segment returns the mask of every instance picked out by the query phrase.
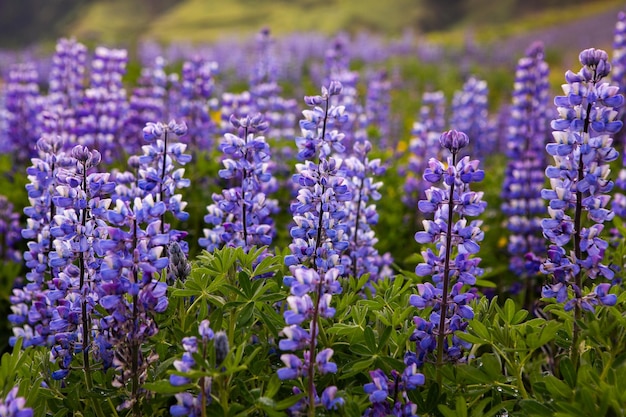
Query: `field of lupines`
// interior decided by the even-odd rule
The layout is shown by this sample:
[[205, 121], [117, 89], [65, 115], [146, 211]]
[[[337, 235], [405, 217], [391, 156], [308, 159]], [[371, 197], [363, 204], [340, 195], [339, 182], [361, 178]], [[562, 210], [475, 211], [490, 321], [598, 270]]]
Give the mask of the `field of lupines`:
[[[561, 93], [551, 84], [543, 44], [532, 44], [519, 60], [504, 103], [490, 103], [489, 85], [470, 65], [449, 69], [463, 58], [435, 48], [416, 49], [406, 40], [383, 48], [359, 47], [346, 38], [279, 43], [264, 29], [246, 52], [224, 49], [219, 64], [197, 49], [166, 60], [146, 46], [141, 65], [129, 61], [127, 51], [98, 47], [92, 52], [75, 40], [61, 39], [50, 61], [9, 65], [0, 88], [1, 169], [0, 188], [0, 300], [8, 320], [0, 323], [0, 416], [284, 416], [626, 416], [626, 296], [623, 290], [626, 202], [626, 170], [622, 170], [622, 125], [626, 76], [626, 14], [617, 15], [613, 51], [588, 48], [579, 53], [579, 67], [565, 72]], [[456, 80], [459, 89], [450, 95], [450, 80]]]

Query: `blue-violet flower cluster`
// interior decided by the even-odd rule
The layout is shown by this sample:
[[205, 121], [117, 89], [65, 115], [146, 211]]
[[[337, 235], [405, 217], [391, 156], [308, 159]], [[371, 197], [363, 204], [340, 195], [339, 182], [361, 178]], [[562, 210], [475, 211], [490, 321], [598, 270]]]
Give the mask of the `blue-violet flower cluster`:
[[617, 297], [608, 293], [608, 284], [599, 284], [587, 294], [583, 294], [584, 277], [592, 279], [602, 277], [611, 280], [615, 274], [610, 267], [602, 263], [608, 243], [600, 237], [605, 222], [613, 219], [614, 213], [607, 208], [613, 183], [610, 179], [609, 163], [618, 158], [611, 135], [622, 129], [622, 122], [616, 119], [619, 107], [623, 105], [624, 99], [619, 93], [619, 88], [602, 81], [610, 72], [611, 68], [606, 51], [591, 48], [580, 52], [579, 59], [582, 67], [578, 73], [567, 71], [565, 77], [567, 83], [563, 85], [564, 95], [555, 97], [559, 118], [552, 121], [554, 142], [547, 145], [546, 150], [554, 159], [554, 164], [546, 168], [546, 175], [550, 181], [550, 188], [542, 190], [542, 197], [549, 201], [548, 213], [550, 217], [542, 220], [543, 234], [550, 242], [547, 259], [542, 266], [542, 272], [552, 276], [552, 283], [544, 287], [542, 296], [556, 299], [560, 303], [565, 302], [565, 310], [575, 309], [578, 315], [582, 309], [593, 311], [593, 305], [614, 305]]
[[418, 284], [418, 293], [410, 297], [410, 304], [419, 309], [433, 308], [428, 321], [418, 316], [414, 318], [416, 329], [411, 337], [416, 343], [416, 353], [409, 352], [410, 360], [404, 359], [407, 364], [415, 363], [420, 367], [431, 352], [437, 349], [437, 365], [444, 363], [444, 356], [449, 360], [459, 360], [462, 356], [462, 349], [469, 346], [455, 334], [464, 331], [474, 314], [469, 304], [476, 296], [475, 291], [465, 289], [476, 283], [476, 277], [483, 272], [478, 266], [481, 258], [473, 257], [479, 250], [479, 244], [484, 236], [480, 228], [481, 222], [477, 220], [468, 221], [466, 217], [476, 217], [485, 210], [486, 204], [482, 199], [483, 193], [470, 190], [470, 183], [482, 181], [484, 174], [478, 167], [479, 160], [470, 160], [469, 155], [459, 159], [459, 151], [469, 144], [468, 135], [451, 129], [440, 136], [440, 144], [452, 153], [446, 164], [431, 157], [429, 166], [424, 173], [424, 179], [433, 184], [441, 183], [441, 187], [433, 186], [426, 191], [426, 199], [419, 201], [420, 212], [434, 215], [433, 220], [423, 220], [424, 230], [415, 234], [416, 241], [422, 244], [435, 243], [435, 248], [422, 251], [423, 262], [417, 265], [415, 271], [418, 276], [431, 276], [433, 283]]

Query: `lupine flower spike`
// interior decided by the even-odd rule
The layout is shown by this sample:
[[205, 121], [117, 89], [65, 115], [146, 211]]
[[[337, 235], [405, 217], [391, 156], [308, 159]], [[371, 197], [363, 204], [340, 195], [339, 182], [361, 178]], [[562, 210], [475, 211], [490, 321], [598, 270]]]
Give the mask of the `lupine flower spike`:
[[[292, 254], [285, 258], [285, 262], [290, 268], [291, 275], [284, 278], [285, 285], [289, 286], [291, 294], [287, 299], [289, 309], [285, 311], [284, 316], [287, 325], [282, 332], [285, 337], [279, 343], [280, 350], [292, 352], [303, 350], [302, 358], [293, 353], [282, 354], [281, 359], [286, 367], [278, 369], [278, 377], [284, 380], [302, 378], [306, 380], [306, 400], [296, 404], [291, 412], [307, 412], [310, 417], [315, 416], [315, 408], [319, 403], [328, 409], [337, 408], [343, 403], [343, 399], [335, 397], [337, 389], [333, 386], [327, 387], [319, 399], [315, 385], [315, 374], [335, 373], [338, 367], [330, 361], [334, 350], [327, 348], [318, 351], [317, 340], [321, 318], [332, 318], [336, 310], [331, 305], [332, 294], [341, 293], [341, 286], [337, 280], [344, 271], [341, 254], [348, 248], [348, 233], [344, 220], [347, 214], [346, 203], [351, 197], [348, 187], [339, 172], [341, 162], [329, 156], [332, 149], [344, 150], [340, 143], [344, 136], [336, 130], [327, 131], [328, 120], [344, 118], [344, 108], [330, 105], [330, 98], [341, 93], [341, 83], [331, 82], [329, 88], [323, 87], [321, 95], [305, 97], [305, 102], [314, 109], [303, 111], [305, 118], [299, 122], [304, 136], [296, 138], [300, 159], [307, 161], [297, 165], [298, 172], [293, 178], [301, 187], [296, 201], [291, 206], [295, 224], [290, 231], [293, 241], [290, 247]], [[304, 323], [309, 323], [310, 330], [305, 329]], [[319, 158], [317, 163], [308, 159]]]
[[507, 216], [506, 225], [511, 233], [508, 240], [508, 251], [511, 256], [509, 267], [517, 277], [522, 277], [526, 282], [520, 280], [513, 284], [512, 292], [525, 288], [526, 307], [530, 308], [535, 292], [534, 277], [538, 276], [541, 259], [545, 257], [545, 242], [541, 235], [541, 217], [546, 211], [541, 195], [541, 191], [544, 185], [544, 171], [547, 164], [544, 151], [548, 125], [547, 111], [549, 86], [548, 79], [548, 66], [543, 58], [543, 45], [534, 43], [528, 50], [525, 57], [521, 58], [518, 63], [508, 126], [507, 154], [508, 158], [502, 194], [502, 212]]
[[[202, 320], [198, 328], [199, 337], [191, 336], [183, 338], [182, 343], [184, 352], [181, 358], [174, 361], [176, 372], [170, 375], [170, 385], [175, 386], [182, 386], [194, 384], [198, 393], [196, 397], [190, 392], [176, 393], [177, 404], [170, 406], [171, 416], [207, 417], [207, 406], [212, 402], [212, 387], [213, 379], [206, 375], [214, 368], [219, 368], [227, 357], [229, 353], [229, 343], [225, 332], [221, 331], [215, 332], [211, 329], [209, 320]], [[209, 347], [212, 342], [214, 349], [214, 364], [209, 359]]]
[[[614, 33], [612, 67], [612, 72], [611, 77], [614, 84], [620, 87], [620, 94], [626, 95], [626, 12], [620, 10]], [[626, 141], [626, 129], [621, 129], [615, 136], [614, 140], [616, 144], [621, 145], [622, 153], [622, 167], [615, 182], [616, 186], [622, 191], [626, 191], [626, 152], [624, 152]], [[614, 194], [614, 199], [612, 203], [612, 208], [616, 215], [622, 218], [626, 218], [626, 194], [619, 192]], [[619, 118], [623, 123], [626, 119], [626, 108], [622, 106], [619, 110]]]
[[469, 185], [484, 179], [484, 172], [478, 168], [479, 160], [470, 160], [469, 155], [459, 159], [459, 152], [469, 144], [468, 135], [451, 129], [440, 136], [440, 145], [451, 152], [446, 164], [431, 157], [423, 179], [434, 184], [441, 183], [441, 188], [433, 186], [426, 191], [426, 199], [419, 202], [419, 210], [426, 214], [434, 213], [434, 220], [423, 220], [424, 230], [415, 234], [416, 241], [423, 244], [435, 243], [435, 251], [429, 248], [421, 252], [425, 262], [419, 264], [415, 269], [417, 276], [431, 276], [433, 283], [418, 284], [418, 293], [410, 297], [410, 304], [419, 309], [432, 308], [432, 312], [428, 321], [418, 317], [414, 318], [416, 329], [411, 338], [416, 344], [416, 352], [404, 359], [408, 366], [414, 362], [420, 367], [431, 352], [437, 350], [436, 361], [439, 370], [445, 360], [460, 361], [463, 349], [469, 345], [456, 336], [456, 332], [464, 331], [473, 315], [473, 311], [469, 304], [476, 297], [475, 290], [466, 291], [466, 286], [472, 286], [482, 271], [478, 266], [481, 258], [471, 257], [479, 251], [479, 243], [484, 237], [480, 228], [481, 222], [477, 220], [467, 222], [467, 217], [477, 216], [485, 210], [487, 204], [481, 200], [484, 193], [471, 191]]
[[[596, 279], [602, 277], [611, 281], [614, 275], [613, 269], [603, 263], [607, 242], [600, 237], [605, 222], [613, 219], [614, 213], [607, 208], [613, 183], [610, 179], [609, 163], [618, 157], [611, 136], [621, 129], [623, 123], [616, 118], [624, 100], [617, 87], [601, 81], [610, 73], [611, 68], [606, 51], [591, 48], [580, 52], [579, 59], [582, 66], [578, 73], [567, 71], [565, 77], [567, 83], [563, 85], [564, 96], [557, 96], [554, 101], [558, 109], [559, 118], [552, 121], [554, 142], [547, 145], [546, 150], [554, 159], [554, 164], [546, 169], [546, 175], [550, 181], [550, 188], [542, 190], [542, 197], [549, 201], [548, 212], [550, 217], [542, 220], [543, 234], [550, 242], [547, 259], [542, 266], [542, 271], [552, 277], [552, 283], [544, 287], [543, 296], [565, 304], [565, 311], [574, 309], [577, 320], [581, 318], [582, 310], [594, 311], [594, 305], [614, 305], [617, 297], [607, 292], [608, 288], [601, 283], [587, 294], [583, 294], [585, 278]], [[572, 345], [572, 360], [577, 364], [578, 356], [578, 326], [575, 324]]]
[[199, 239], [199, 245], [210, 251], [224, 246], [241, 247], [248, 250], [253, 246], [263, 246], [271, 244], [274, 232], [271, 214], [276, 211], [277, 205], [276, 201], [266, 197], [273, 179], [268, 169], [268, 162], [270, 158], [270, 150], [264, 136], [257, 135], [267, 130], [268, 124], [260, 113], [254, 116], [238, 118], [231, 116], [231, 124], [239, 134], [226, 133], [219, 147], [225, 155], [223, 162], [224, 168], [219, 171], [219, 177], [233, 182], [233, 187], [224, 189], [221, 194], [213, 194], [213, 204], [207, 206], [208, 213], [204, 219], [211, 227], [204, 230], [204, 237]]

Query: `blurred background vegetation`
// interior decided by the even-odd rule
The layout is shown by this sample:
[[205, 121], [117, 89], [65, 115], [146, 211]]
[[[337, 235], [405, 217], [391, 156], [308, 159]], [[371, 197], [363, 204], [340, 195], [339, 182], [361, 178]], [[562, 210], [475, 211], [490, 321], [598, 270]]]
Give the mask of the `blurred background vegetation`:
[[52, 44], [59, 36], [76, 36], [83, 43], [103, 43], [120, 45], [132, 48], [139, 39], [152, 39], [166, 43], [174, 41], [209, 42], [225, 36], [248, 37], [266, 25], [277, 35], [293, 32], [315, 31], [331, 35], [341, 31], [351, 33], [363, 31], [373, 32], [386, 36], [397, 36], [406, 30], [450, 40], [459, 39], [454, 35], [477, 27], [477, 36], [497, 37], [536, 30], [567, 21], [567, 11], [575, 6], [585, 11], [579, 17], [622, 6], [624, 1], [600, 0], [343, 0], [90, 0], [5, 0], [0, 3], [0, 48], [19, 48], [34, 44]]

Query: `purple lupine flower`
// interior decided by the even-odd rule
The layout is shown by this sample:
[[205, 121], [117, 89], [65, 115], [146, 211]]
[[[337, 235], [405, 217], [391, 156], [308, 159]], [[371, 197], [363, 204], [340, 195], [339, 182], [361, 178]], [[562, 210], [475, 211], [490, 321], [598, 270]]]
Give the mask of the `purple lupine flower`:
[[326, 53], [325, 66], [326, 64], [326, 76], [324, 82], [325, 85], [329, 85], [329, 90], [333, 89], [333, 85], [341, 87], [341, 93], [330, 91], [330, 104], [338, 108], [342, 108], [345, 113], [340, 117], [334, 117], [327, 120], [330, 129], [335, 129], [342, 132], [343, 135], [341, 148], [334, 149], [336, 152], [343, 155], [345, 150], [350, 151], [355, 139], [354, 135], [358, 128], [358, 115], [364, 114], [363, 107], [358, 99], [357, 85], [359, 80], [359, 72], [349, 70], [350, 57], [347, 50], [348, 42], [341, 36], [337, 36]]
[[[351, 197], [350, 190], [339, 174], [339, 165], [335, 159], [330, 157], [331, 149], [342, 150], [341, 141], [344, 137], [336, 130], [329, 131], [328, 119], [344, 118], [343, 107], [336, 108], [330, 104], [330, 98], [341, 93], [341, 84], [333, 81], [328, 88], [322, 87], [322, 95], [305, 97], [305, 102], [314, 109], [303, 111], [304, 119], [300, 121], [303, 136], [296, 138], [300, 160], [306, 159], [303, 164], [297, 164], [298, 173], [292, 178], [300, 187], [296, 201], [290, 206], [295, 224], [290, 231], [293, 241], [290, 247], [292, 254], [285, 258], [285, 262], [290, 268], [291, 275], [284, 278], [285, 285], [290, 287], [289, 308], [284, 314], [287, 325], [282, 332], [284, 338], [279, 341], [279, 349], [295, 352], [303, 349], [302, 360], [294, 354], [286, 354], [281, 358], [287, 367], [279, 369], [279, 377], [287, 379], [302, 377], [306, 379], [307, 399], [292, 406], [291, 413], [308, 408], [310, 414], [320, 404], [328, 409], [333, 409], [343, 403], [341, 399], [335, 398], [336, 388], [327, 387], [320, 400], [315, 385], [316, 369], [318, 373], [336, 372], [336, 365], [328, 361], [332, 354], [332, 349], [327, 348], [318, 352], [317, 339], [321, 317], [331, 318], [335, 311], [330, 305], [332, 295], [342, 291], [337, 279], [344, 271], [344, 265], [350, 261], [342, 261], [343, 252], [348, 248], [348, 231], [344, 221], [346, 217], [346, 203]], [[307, 158], [317, 158], [317, 163]], [[304, 330], [307, 323], [311, 330]]]
[[[556, 163], [545, 170], [551, 187], [542, 191], [542, 197], [549, 200], [548, 212], [550, 216], [542, 221], [543, 234], [551, 243], [548, 253], [548, 258], [541, 267], [541, 271], [552, 276], [554, 282], [544, 287], [543, 295], [566, 303], [566, 310], [575, 309], [578, 318], [582, 309], [593, 310], [590, 298], [600, 305], [606, 300], [611, 306], [613, 297], [606, 297], [608, 287], [602, 286], [599, 297], [593, 288], [589, 295], [583, 295], [584, 279], [602, 277], [612, 280], [614, 271], [603, 263], [607, 243], [599, 237], [604, 222], [610, 220], [615, 215], [607, 207], [613, 183], [610, 179], [609, 163], [619, 157], [612, 145], [612, 135], [622, 127], [622, 122], [616, 119], [617, 111], [624, 101], [618, 87], [609, 85], [601, 80], [610, 73], [611, 66], [605, 51], [591, 48], [580, 52], [579, 59], [583, 66], [577, 74], [569, 70], [565, 75], [567, 83], [563, 85], [564, 96], [557, 96], [554, 101], [558, 109], [559, 118], [552, 121], [554, 143], [547, 144], [546, 149]], [[577, 351], [576, 340], [578, 331], [575, 325], [574, 332], [573, 353]]]
[[254, 62], [250, 76], [250, 93], [254, 111], [262, 114], [269, 123], [269, 128], [266, 134], [271, 138], [291, 137], [295, 135], [297, 102], [293, 99], [286, 99], [280, 96], [281, 88], [278, 82], [278, 69], [276, 65], [279, 60], [274, 51], [274, 41], [268, 28], [264, 28], [256, 35], [256, 48]]
[[128, 58], [127, 51], [122, 49], [110, 49], [103, 47], [97, 47], [94, 52], [94, 56], [91, 63], [90, 86], [85, 91], [82, 101], [75, 111], [76, 125], [75, 132], [77, 143], [99, 151], [106, 163], [110, 163], [122, 151], [121, 144], [116, 141], [121, 136], [123, 117], [128, 107], [125, 90], [122, 81]]
[[4, 399], [0, 398], [0, 416], [5, 417], [33, 417], [33, 409], [29, 407], [25, 407], [27, 401], [22, 397], [18, 397], [18, 387], [14, 387], [9, 391], [7, 395]]
[[425, 92], [422, 96], [422, 104], [419, 115], [419, 120], [414, 123], [411, 132], [411, 138], [409, 144], [409, 158], [406, 170], [401, 170], [400, 174], [406, 177], [403, 192], [402, 201], [413, 212], [417, 214], [417, 204], [423, 197], [428, 184], [415, 176], [419, 173], [423, 173], [427, 165], [429, 158], [436, 158], [440, 156], [439, 136], [443, 132], [445, 124], [445, 95], [440, 91], [435, 92]]
[[348, 231], [350, 244], [346, 252], [351, 259], [351, 272], [354, 277], [359, 277], [369, 272], [370, 276], [367, 286], [373, 290], [371, 283], [386, 277], [390, 277], [392, 273], [389, 266], [390, 259], [382, 257], [375, 248], [377, 241], [373, 228], [378, 222], [378, 214], [376, 210], [375, 202], [381, 198], [379, 190], [383, 182], [375, 181], [375, 177], [383, 174], [385, 170], [381, 165], [380, 159], [374, 159], [370, 160], [368, 155], [372, 148], [371, 143], [367, 140], [365, 131], [360, 131], [356, 136], [352, 156], [343, 160], [344, 174], [350, 189], [352, 200], [348, 205], [348, 216], [346, 221], [350, 226]]
[[193, 150], [211, 150], [214, 145], [215, 136], [219, 131], [211, 115], [217, 108], [217, 103], [214, 97], [214, 79], [218, 71], [218, 66], [216, 62], [205, 60], [197, 57], [183, 63], [182, 72], [178, 93], [180, 97], [176, 107], [172, 110], [175, 117], [180, 119], [189, 126], [187, 134], [183, 139]]
[[620, 94], [626, 94], [626, 12], [620, 11], [617, 16], [617, 21], [615, 26], [613, 42], [612, 70], [611, 75], [612, 81], [620, 87]]
[[240, 93], [236, 93], [226, 92], [222, 94], [219, 111], [221, 115], [220, 128], [222, 134], [230, 133], [232, 130], [232, 124], [231, 120], [241, 118], [254, 113], [254, 103], [251, 95], [249, 91], [245, 91]]
[[118, 387], [124, 387], [130, 382], [130, 399], [124, 402], [123, 407], [129, 407], [135, 404], [141, 394], [138, 387], [146, 379], [149, 368], [159, 357], [153, 353], [146, 355], [141, 348], [147, 339], [159, 331], [154, 316], [165, 311], [168, 305], [167, 292], [167, 284], [159, 280], [161, 272], [168, 267], [168, 258], [162, 253], [171, 240], [166, 233], [162, 233], [161, 218], [166, 209], [164, 202], [155, 202], [151, 193], [142, 198], [136, 197], [131, 201], [116, 196], [106, 212], [106, 217], [109, 223], [107, 239], [100, 242], [100, 248], [104, 253], [103, 263], [100, 271], [101, 283], [98, 288], [98, 298], [102, 313], [98, 325], [108, 337], [108, 341], [111, 351], [102, 358], [104, 367], [113, 367], [116, 372], [113, 384]]
[[57, 174], [57, 195], [52, 197], [56, 212], [51, 221], [49, 232], [53, 239], [52, 244], [55, 250], [49, 253], [49, 265], [58, 269], [58, 274], [53, 275], [49, 285], [48, 299], [52, 300], [52, 316], [49, 327], [55, 335], [55, 344], [52, 349], [51, 356], [61, 367], [59, 375], [65, 377], [74, 354], [82, 351], [85, 373], [89, 372], [89, 353], [93, 341], [91, 335], [97, 287], [99, 283], [101, 262], [100, 240], [107, 238], [107, 225], [104, 218], [109, 201], [106, 197], [113, 191], [115, 184], [109, 181], [109, 174], [93, 172], [102, 159], [98, 151], [92, 151], [81, 145], [76, 145], [70, 153], [71, 159], [65, 159]]
[[[166, 210], [173, 214], [176, 219], [183, 221], [188, 219], [189, 214], [184, 210], [187, 204], [182, 200], [182, 196], [175, 193], [178, 189], [188, 187], [190, 183], [189, 179], [184, 178], [185, 169], [176, 167], [191, 162], [191, 156], [185, 153], [186, 145], [182, 143], [173, 141], [173, 134], [179, 137], [185, 135], [187, 131], [186, 123], [179, 123], [173, 120], [166, 125], [160, 122], [154, 123], [148, 122], [143, 130], [143, 137], [149, 144], [142, 146], [143, 154], [138, 159], [138, 178], [137, 185], [144, 193], [152, 195], [155, 203], [164, 203]], [[184, 243], [182, 239], [186, 236], [186, 232], [171, 229], [169, 223], [165, 222], [164, 211], [160, 219], [161, 233], [169, 233], [170, 239]]]
[[238, 130], [238, 135], [226, 133], [219, 148], [224, 152], [223, 168], [219, 172], [219, 177], [231, 181], [234, 187], [223, 190], [221, 194], [213, 194], [213, 204], [206, 207], [208, 212], [204, 221], [213, 227], [209, 229], [204, 229], [204, 237], [199, 239], [199, 244], [210, 251], [223, 246], [242, 247], [248, 250], [253, 246], [263, 246], [271, 244], [274, 232], [273, 221], [270, 215], [277, 210], [277, 202], [266, 197], [268, 185], [272, 180], [272, 176], [268, 169], [268, 162], [270, 158], [270, 149], [263, 136], [256, 136], [266, 130], [268, 126], [260, 113], [254, 116], [238, 119], [232, 116], [230, 124]]
[[175, 360], [173, 364], [177, 372], [170, 375], [170, 384], [174, 386], [186, 385], [196, 383], [200, 388], [199, 392], [195, 395], [189, 392], [176, 394], [177, 404], [170, 406], [170, 414], [174, 416], [203, 416], [207, 406], [211, 402], [212, 378], [207, 376], [194, 377], [190, 374], [199, 370], [204, 372], [208, 371], [205, 365], [196, 363], [193, 355], [199, 355], [207, 363], [209, 342], [214, 341], [216, 360], [215, 366], [219, 366], [223, 361], [228, 353], [228, 340], [225, 333], [220, 331], [214, 334], [207, 319], [200, 322], [198, 329], [199, 338], [195, 336], [186, 337], [182, 341], [184, 352], [180, 359]]
[[[611, 77], [614, 84], [620, 87], [620, 94], [626, 95], [626, 12], [620, 11], [617, 16], [617, 20], [614, 32], [613, 46], [612, 67]], [[614, 194], [614, 199], [612, 203], [612, 209], [618, 217], [626, 218], [626, 197], [623, 193], [619, 192]], [[626, 190], [626, 153], [622, 154], [622, 167], [615, 182], [618, 188], [623, 191]], [[626, 129], [623, 129], [616, 133], [614, 138], [616, 143], [623, 144], [626, 139]], [[620, 107], [618, 119], [624, 123], [626, 120], [626, 107]]]
[[[8, 317], [13, 326], [13, 331], [16, 337], [24, 338], [23, 346], [46, 344], [52, 345], [54, 337], [50, 330], [49, 323], [52, 316], [51, 303], [47, 296], [48, 287], [47, 283], [58, 273], [58, 269], [50, 265], [49, 260], [50, 253], [54, 250], [50, 228], [53, 216], [57, 214], [53, 199], [57, 193], [59, 167], [65, 164], [66, 155], [62, 152], [63, 144], [59, 136], [43, 136], [36, 144], [41, 158], [33, 158], [31, 167], [27, 168], [29, 182], [26, 187], [30, 205], [24, 209], [27, 219], [26, 227], [22, 231], [22, 236], [27, 242], [27, 249], [24, 253], [24, 260], [28, 271], [26, 275], [27, 284], [22, 288], [13, 290], [13, 294], [10, 298], [12, 313]], [[16, 338], [12, 337], [10, 341], [13, 345]]]
[[52, 115], [54, 122], [52, 126], [44, 121], [44, 128], [47, 133], [53, 135], [59, 135], [67, 147], [76, 145], [75, 137], [76, 131], [76, 109], [82, 104], [85, 93], [85, 77], [87, 57], [87, 47], [73, 39], [62, 38], [57, 42], [49, 77], [49, 90], [46, 99], [46, 112]]
[[480, 259], [471, 256], [479, 251], [479, 243], [483, 238], [479, 220], [468, 221], [467, 217], [473, 217], [483, 212], [486, 206], [482, 199], [482, 192], [472, 192], [469, 187], [470, 183], [483, 180], [484, 174], [478, 167], [478, 160], [471, 161], [468, 156], [458, 159], [460, 151], [469, 144], [469, 138], [464, 133], [452, 130], [441, 134], [440, 145], [448, 149], [451, 155], [446, 164], [431, 158], [423, 176], [426, 181], [442, 184], [441, 189], [433, 185], [426, 193], [427, 198], [419, 203], [420, 210], [426, 214], [434, 213], [434, 220], [423, 220], [424, 230], [415, 234], [416, 241], [423, 244], [435, 243], [435, 250], [428, 248], [422, 252], [423, 262], [416, 267], [416, 275], [430, 275], [435, 285], [428, 283], [418, 285], [418, 293], [410, 297], [410, 304], [419, 309], [431, 307], [433, 311], [428, 321], [415, 317], [416, 328], [410, 339], [416, 342], [416, 352], [407, 357], [411, 359], [407, 364], [421, 365], [427, 356], [436, 349], [438, 367], [444, 362], [444, 355], [450, 360], [459, 360], [462, 355], [461, 349], [467, 346], [454, 332], [464, 331], [473, 314], [469, 302], [476, 297], [474, 291], [463, 292], [464, 285], [473, 285], [482, 271], [478, 266]]
[[4, 101], [8, 118], [7, 133], [7, 143], [1, 145], [1, 150], [6, 153], [11, 152], [18, 166], [22, 166], [32, 157], [37, 155], [36, 141], [40, 138], [42, 131], [38, 117], [41, 112], [44, 103], [39, 91], [37, 70], [33, 64], [16, 64], [10, 68], [6, 81]]
[[365, 384], [363, 388], [366, 394], [369, 394], [369, 400], [373, 405], [364, 411], [363, 417], [385, 417], [390, 415], [400, 417], [416, 417], [417, 406], [411, 402], [408, 397], [407, 392], [416, 388], [416, 387], [424, 384], [424, 376], [416, 371], [416, 365], [413, 363], [408, 365], [404, 372], [401, 374], [395, 370], [391, 370], [391, 378], [386, 375], [382, 370], [378, 369], [369, 372], [372, 382]]
[[181, 281], [185, 281], [191, 272], [191, 266], [178, 241], [172, 241], [169, 245], [168, 252], [169, 256], [168, 273], [168, 279], [170, 282]]
[[7, 261], [18, 262], [22, 261], [22, 255], [17, 246], [21, 239], [21, 227], [19, 223], [20, 218], [18, 213], [14, 211], [14, 207], [7, 197], [0, 195], [0, 259]]
[[290, 247], [292, 254], [286, 257], [285, 261], [288, 266], [302, 264], [318, 269], [320, 273], [337, 266], [343, 271], [340, 258], [342, 253], [348, 246], [348, 226], [344, 223], [346, 203], [351, 197], [350, 190], [342, 177], [343, 172], [337, 160], [329, 156], [333, 149], [343, 151], [341, 143], [343, 135], [336, 130], [328, 131], [325, 120], [331, 118], [344, 118], [343, 108], [331, 106], [329, 100], [332, 94], [338, 94], [337, 90], [341, 88], [339, 83], [332, 83], [329, 88], [323, 88], [321, 96], [305, 97], [305, 101], [315, 108], [303, 111], [305, 118], [300, 123], [304, 136], [296, 138], [299, 159], [306, 159], [318, 156], [318, 163], [308, 160], [296, 165], [298, 172], [293, 178], [294, 182], [300, 186], [297, 200], [291, 204], [291, 210], [294, 215], [295, 226], [289, 232], [294, 239]]
[[528, 252], [539, 258], [545, 256], [545, 245], [541, 235], [540, 215], [546, 212], [541, 196], [544, 180], [545, 161], [543, 150], [545, 146], [548, 122], [547, 115], [548, 93], [549, 89], [548, 76], [549, 69], [543, 58], [543, 44], [537, 43], [530, 46], [524, 57], [519, 60], [516, 73], [512, 103], [508, 120], [508, 129], [507, 152], [508, 160], [502, 192], [502, 211], [507, 217], [506, 225], [511, 233], [508, 240], [508, 250], [511, 255], [509, 267], [517, 275], [526, 279], [526, 299], [528, 308], [534, 290], [532, 278], [538, 273], [535, 263], [523, 260]]
[[474, 151], [478, 157], [483, 157], [488, 155], [494, 151], [496, 147], [495, 141], [490, 134], [491, 127], [488, 116], [488, 89], [486, 81], [478, 79], [474, 77], [470, 77], [465, 83], [462, 90], [455, 93], [452, 101], [450, 125], [451, 128], [460, 131], [465, 132], [472, 141]]
[[126, 154], [134, 155], [140, 152], [142, 143], [140, 139], [142, 136], [142, 131], [146, 124], [155, 120], [162, 120], [166, 118], [167, 75], [164, 69], [165, 61], [162, 57], [158, 57], [149, 65], [142, 67], [140, 76], [137, 82], [137, 87], [134, 88], [129, 98], [129, 106], [123, 126], [123, 146]]
[[390, 138], [391, 130], [391, 115], [390, 106], [391, 98], [390, 94], [391, 90], [391, 83], [387, 71], [378, 71], [370, 76], [368, 80], [368, 84], [364, 107], [366, 120], [369, 128], [373, 128], [377, 130], [376, 141], [380, 149], [385, 149], [393, 143]]

